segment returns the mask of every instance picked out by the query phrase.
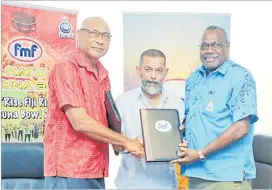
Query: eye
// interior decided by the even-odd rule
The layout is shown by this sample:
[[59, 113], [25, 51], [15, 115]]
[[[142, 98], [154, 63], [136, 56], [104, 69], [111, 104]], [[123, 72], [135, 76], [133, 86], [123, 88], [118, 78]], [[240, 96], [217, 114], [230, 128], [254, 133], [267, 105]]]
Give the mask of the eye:
[[99, 32], [94, 30], [90, 31], [90, 34], [93, 36], [98, 36], [99, 34]]
[[103, 36], [108, 39], [110, 39], [111, 35], [107, 33], [104, 33]]
[[223, 47], [223, 44], [221, 43], [213, 43], [212, 46], [213, 50], [217, 50]]
[[204, 43], [202, 44], [201, 44], [200, 48], [203, 49], [207, 49], [209, 45], [205, 43]]

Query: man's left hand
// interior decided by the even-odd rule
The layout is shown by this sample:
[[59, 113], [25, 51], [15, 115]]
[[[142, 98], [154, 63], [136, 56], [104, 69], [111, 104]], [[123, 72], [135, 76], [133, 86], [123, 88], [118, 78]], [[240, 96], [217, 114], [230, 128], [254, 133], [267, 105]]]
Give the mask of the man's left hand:
[[181, 152], [180, 152], [178, 156], [182, 158], [180, 158], [172, 161], [169, 163], [178, 163], [183, 165], [187, 164], [192, 163], [199, 160], [199, 155], [197, 150], [185, 148], [186, 147], [180, 147]]

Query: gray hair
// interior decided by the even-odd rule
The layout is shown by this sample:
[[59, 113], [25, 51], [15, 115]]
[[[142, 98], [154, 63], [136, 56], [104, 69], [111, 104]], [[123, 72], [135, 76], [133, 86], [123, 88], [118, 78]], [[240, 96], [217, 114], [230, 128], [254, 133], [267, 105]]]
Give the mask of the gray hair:
[[164, 59], [164, 64], [166, 64], [166, 57], [163, 52], [157, 49], [149, 49], [145, 51], [141, 54], [139, 64], [140, 67], [142, 65], [144, 56], [155, 57], [163, 57]]
[[223, 28], [216, 26], [210, 26], [206, 28], [205, 31], [210, 30], [219, 30], [223, 32], [224, 34], [225, 42], [228, 42], [228, 37], [226, 32]]

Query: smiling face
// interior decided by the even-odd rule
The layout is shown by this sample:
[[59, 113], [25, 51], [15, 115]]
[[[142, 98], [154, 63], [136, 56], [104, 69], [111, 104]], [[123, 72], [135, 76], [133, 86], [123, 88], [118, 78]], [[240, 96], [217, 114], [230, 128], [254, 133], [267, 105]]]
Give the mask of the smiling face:
[[90, 58], [99, 60], [98, 59], [104, 56], [108, 51], [108, 50], [110, 43], [111, 37], [109, 27], [106, 22], [102, 19], [98, 17], [93, 17], [95, 18], [89, 18], [84, 21], [82, 25], [80, 30], [78, 30], [78, 38], [79, 48], [85, 51], [86, 55]]
[[218, 29], [209, 29], [211, 30], [206, 30], [202, 38], [202, 42], [200, 46], [200, 57], [202, 62], [208, 73], [213, 71], [217, 69], [228, 57], [229, 51], [229, 44], [227, 41], [226, 36], [223, 31], [222, 31]]

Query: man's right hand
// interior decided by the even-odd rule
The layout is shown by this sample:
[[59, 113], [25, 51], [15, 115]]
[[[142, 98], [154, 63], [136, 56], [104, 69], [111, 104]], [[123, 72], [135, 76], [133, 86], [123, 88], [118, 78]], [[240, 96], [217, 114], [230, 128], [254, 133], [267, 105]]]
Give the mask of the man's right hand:
[[128, 138], [126, 143], [125, 144], [125, 149], [132, 154], [140, 158], [142, 158], [144, 155], [144, 149], [143, 144], [142, 144], [137, 140], [133, 140]]

